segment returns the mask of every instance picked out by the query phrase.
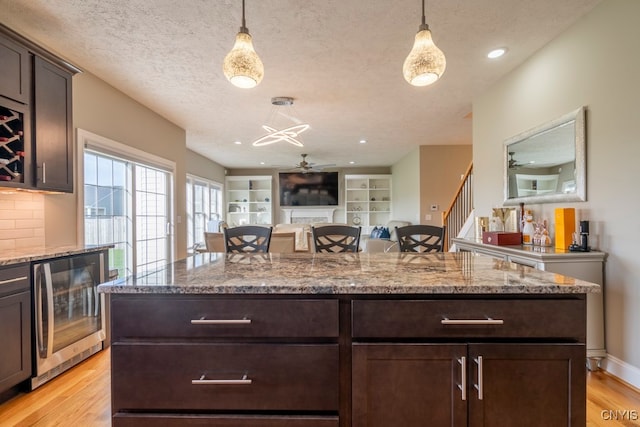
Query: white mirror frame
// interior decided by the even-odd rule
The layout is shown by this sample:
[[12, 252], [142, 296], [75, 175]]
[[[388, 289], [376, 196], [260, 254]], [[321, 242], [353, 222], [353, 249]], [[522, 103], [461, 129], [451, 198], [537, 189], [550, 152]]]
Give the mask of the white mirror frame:
[[[504, 141], [504, 160], [503, 158], [504, 172], [503, 176], [504, 182], [504, 206], [510, 206], [517, 205], [523, 202], [529, 204], [586, 201], [586, 146], [585, 107], [581, 107], [554, 120], [526, 131]], [[515, 143], [520, 142], [575, 119], [575, 171], [576, 191], [572, 193], [558, 193], [554, 194], [509, 198], [509, 146]]]

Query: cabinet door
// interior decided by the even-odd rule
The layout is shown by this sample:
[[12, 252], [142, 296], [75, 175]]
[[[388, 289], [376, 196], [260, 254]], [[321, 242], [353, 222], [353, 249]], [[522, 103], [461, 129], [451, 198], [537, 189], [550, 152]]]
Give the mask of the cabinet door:
[[0, 95], [5, 97], [22, 103], [27, 104], [29, 100], [29, 63], [28, 59], [29, 55], [27, 49], [15, 43], [4, 36], [0, 34]]
[[586, 426], [586, 385], [585, 348], [584, 344], [469, 344], [469, 353], [470, 392], [469, 401], [469, 427], [491, 426], [548, 427]]
[[20, 293], [14, 294], [0, 298], [0, 335], [3, 344], [0, 350], [0, 392], [5, 391], [31, 376], [31, 340], [30, 291], [25, 291]]
[[33, 144], [35, 152], [34, 156], [36, 168], [35, 186], [39, 189], [56, 191], [73, 192], [72, 116], [72, 78], [71, 74], [35, 56], [34, 61], [34, 113], [33, 117], [34, 125]]
[[467, 403], [462, 391], [463, 377], [466, 373], [462, 364], [467, 351], [466, 345], [462, 344], [353, 344], [352, 383], [353, 427], [388, 427], [393, 426], [414, 427], [467, 426]]

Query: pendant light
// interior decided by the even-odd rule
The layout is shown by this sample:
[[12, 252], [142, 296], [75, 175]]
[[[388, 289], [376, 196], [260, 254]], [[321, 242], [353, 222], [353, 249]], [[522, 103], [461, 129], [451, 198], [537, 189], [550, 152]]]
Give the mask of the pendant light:
[[425, 1], [422, 0], [422, 22], [416, 35], [413, 47], [406, 59], [403, 65], [403, 73], [406, 80], [413, 86], [426, 86], [435, 82], [441, 77], [445, 70], [446, 66], [446, 60], [442, 51], [434, 44], [431, 33], [425, 19]]
[[223, 63], [223, 71], [226, 78], [234, 85], [241, 88], [252, 88], [258, 85], [262, 80], [264, 73], [264, 67], [262, 62], [253, 48], [252, 39], [245, 22], [245, 1], [242, 0], [242, 24], [238, 33], [237, 32], [235, 43], [232, 49], [226, 56]]
[[303, 147], [303, 143], [298, 139], [299, 135], [309, 129], [310, 125], [303, 122], [297, 118], [293, 111], [293, 97], [274, 97], [271, 99], [272, 107], [271, 111], [266, 124], [261, 127], [268, 133], [253, 141], [252, 145], [258, 147], [268, 145], [282, 141], [286, 141], [295, 146]]

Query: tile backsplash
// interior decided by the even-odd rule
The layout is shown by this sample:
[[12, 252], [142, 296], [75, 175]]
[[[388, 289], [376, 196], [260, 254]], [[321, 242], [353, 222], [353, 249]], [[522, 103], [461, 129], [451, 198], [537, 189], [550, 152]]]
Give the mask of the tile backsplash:
[[19, 249], [33, 247], [41, 247], [45, 245], [44, 212], [44, 194], [23, 192], [7, 193], [0, 192], [0, 250], [6, 250]]

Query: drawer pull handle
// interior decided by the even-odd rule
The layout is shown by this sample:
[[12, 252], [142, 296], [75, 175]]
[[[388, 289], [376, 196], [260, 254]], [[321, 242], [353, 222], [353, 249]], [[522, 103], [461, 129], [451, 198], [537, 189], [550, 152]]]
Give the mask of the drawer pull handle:
[[247, 374], [243, 375], [242, 379], [235, 379], [237, 380], [229, 379], [205, 379], [205, 373], [198, 379], [193, 380], [190, 382], [194, 385], [248, 385], [252, 384], [252, 380], [248, 378]]
[[499, 319], [488, 318], [486, 319], [450, 319], [445, 317], [441, 321], [441, 325], [503, 325], [505, 320]]
[[28, 279], [27, 278], [27, 276], [22, 276], [24, 277], [20, 277], [4, 280], [0, 281], [0, 285], [9, 284], [7, 283], [12, 283], [24, 280]]
[[461, 384], [458, 384], [458, 387], [461, 391], [461, 399], [462, 401], [466, 401], [467, 397], [467, 382], [466, 373], [467, 375], [466, 368], [466, 358], [467, 357], [463, 356], [461, 358], [457, 359], [457, 361], [461, 366]]
[[482, 356], [478, 356], [474, 361], [477, 365], [478, 372], [477, 383], [477, 384], [473, 386], [477, 389], [478, 393], [478, 398], [479, 400], [483, 400], [483, 358]]
[[203, 317], [199, 319], [192, 319], [190, 324], [199, 325], [234, 325], [247, 324], [251, 324], [251, 319], [206, 319]]

